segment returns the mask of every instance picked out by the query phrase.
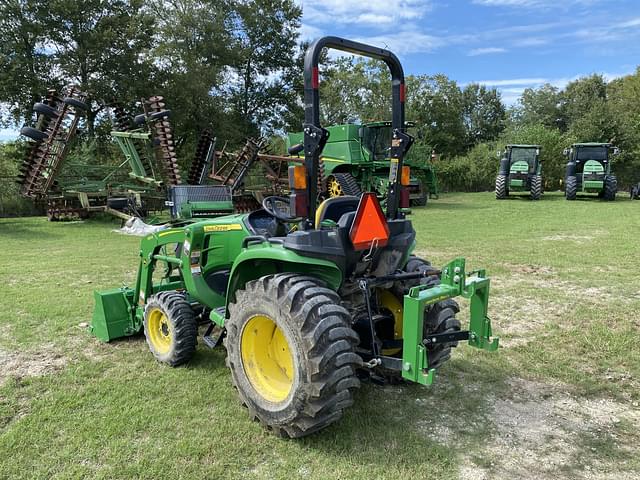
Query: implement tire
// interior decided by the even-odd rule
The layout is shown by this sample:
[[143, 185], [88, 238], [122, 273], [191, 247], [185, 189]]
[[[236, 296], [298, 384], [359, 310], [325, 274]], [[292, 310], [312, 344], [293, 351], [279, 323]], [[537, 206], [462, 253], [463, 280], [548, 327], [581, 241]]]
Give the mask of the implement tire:
[[[454, 333], [461, 330], [461, 325], [456, 315], [459, 311], [459, 305], [452, 299], [447, 299], [436, 303], [425, 310], [423, 336], [444, 333]], [[458, 341], [426, 346], [427, 352], [428, 368], [438, 368], [451, 357], [451, 349], [457, 347]], [[400, 298], [409, 292], [410, 288], [419, 284], [433, 286], [437, 285], [441, 282], [437, 275], [432, 275], [419, 280], [411, 280], [397, 284], [395, 291], [396, 295]], [[431, 266], [430, 262], [412, 255], [403, 270], [407, 272], [425, 271]]]
[[352, 391], [360, 386], [355, 370], [362, 365], [362, 360], [353, 350], [360, 340], [350, 326], [351, 319], [347, 310], [339, 305], [340, 299], [336, 292], [324, 287], [316, 278], [290, 273], [265, 276], [247, 283], [244, 290], [236, 291], [236, 301], [229, 305], [230, 318], [226, 322], [227, 335], [224, 341], [227, 352], [227, 365], [230, 369], [233, 384], [252, 418], [279, 436], [293, 438], [305, 436], [320, 430], [341, 418], [345, 409], [353, 404]]
[[575, 200], [577, 192], [577, 178], [574, 176], [570, 176], [566, 178], [565, 191], [565, 196], [567, 200]]
[[500, 200], [504, 199], [508, 196], [507, 187], [507, 177], [504, 175], [498, 175], [496, 178], [495, 193], [496, 199]]
[[605, 177], [604, 188], [604, 193], [603, 198], [607, 201], [614, 201], [616, 197], [617, 189], [617, 178], [613, 175], [609, 175]]
[[144, 332], [149, 348], [158, 361], [174, 367], [187, 362], [195, 352], [197, 341], [198, 327], [194, 312], [183, 294], [173, 291], [158, 292], [149, 298], [145, 306], [144, 315]]
[[539, 175], [533, 175], [531, 179], [531, 185], [530, 196], [531, 200], [539, 200], [541, 196], [542, 192], [542, 177]]

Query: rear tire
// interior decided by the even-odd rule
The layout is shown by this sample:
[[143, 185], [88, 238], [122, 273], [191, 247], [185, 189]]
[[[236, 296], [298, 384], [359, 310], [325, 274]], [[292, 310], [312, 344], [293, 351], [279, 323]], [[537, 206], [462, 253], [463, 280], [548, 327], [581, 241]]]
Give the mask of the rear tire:
[[617, 189], [617, 178], [613, 175], [609, 175], [605, 177], [604, 188], [604, 193], [603, 198], [607, 201], [614, 201], [616, 197]]
[[567, 200], [575, 200], [577, 192], [577, 178], [574, 176], [570, 176], [566, 178], [565, 191], [565, 196]]
[[428, 201], [428, 194], [424, 186], [424, 184], [421, 180], [417, 181], [419, 182], [420, 190], [421, 194], [419, 198], [415, 198], [410, 201], [411, 206], [426, 206]]
[[531, 200], [539, 200], [541, 196], [542, 192], [542, 177], [539, 175], [533, 175], [531, 179], [531, 185], [530, 196]]
[[500, 200], [506, 198], [508, 194], [506, 186], [507, 181], [507, 177], [504, 175], [498, 175], [496, 178], [495, 193], [496, 199]]
[[339, 303], [340, 299], [335, 292], [322, 286], [316, 278], [287, 273], [265, 276], [247, 283], [245, 289], [236, 292], [236, 301], [229, 305], [230, 317], [226, 323], [227, 335], [224, 342], [227, 350], [227, 365], [230, 369], [233, 384], [252, 417], [280, 436], [294, 438], [305, 436], [322, 429], [341, 418], [344, 410], [353, 403], [352, 394], [359, 384], [355, 369], [362, 365], [362, 360], [353, 350], [360, 340], [350, 326], [350, 314]]
[[197, 323], [194, 312], [183, 294], [173, 291], [164, 291], [151, 296], [147, 301], [144, 312], [144, 332], [149, 348], [158, 361], [174, 367], [187, 362], [195, 352], [197, 341]]

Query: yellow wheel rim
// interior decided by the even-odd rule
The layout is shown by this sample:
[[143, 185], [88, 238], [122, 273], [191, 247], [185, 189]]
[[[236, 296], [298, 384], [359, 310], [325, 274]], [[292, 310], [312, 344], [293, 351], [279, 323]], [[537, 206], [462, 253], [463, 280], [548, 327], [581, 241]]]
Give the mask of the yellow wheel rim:
[[164, 312], [160, 308], [155, 308], [148, 314], [147, 328], [148, 338], [155, 351], [161, 354], [165, 354], [169, 352], [173, 341], [173, 333], [170, 322]]
[[244, 370], [251, 384], [257, 393], [268, 401], [276, 403], [284, 401], [288, 396], [292, 388], [294, 375], [293, 357], [287, 340], [283, 332], [270, 317], [263, 315], [257, 315], [248, 320], [242, 332], [240, 348]]
[[332, 176], [332, 177], [329, 178], [328, 183], [328, 188], [329, 196], [332, 197], [343, 196], [344, 194], [343, 190], [340, 184], [336, 178]]
[[[394, 294], [387, 290], [378, 289], [377, 292], [379, 304], [390, 311], [394, 319], [394, 340], [402, 339], [403, 331], [403, 305]], [[395, 348], [391, 349], [383, 349], [383, 355], [393, 355], [397, 353], [402, 349], [399, 348]]]

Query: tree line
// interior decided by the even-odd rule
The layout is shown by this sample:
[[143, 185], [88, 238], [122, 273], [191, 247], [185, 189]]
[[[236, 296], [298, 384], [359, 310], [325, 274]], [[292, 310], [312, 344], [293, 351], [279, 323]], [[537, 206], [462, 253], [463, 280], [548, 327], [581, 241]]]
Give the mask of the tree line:
[[[14, 127], [33, 122], [32, 106], [48, 89], [74, 83], [89, 94], [90, 111], [80, 139], [99, 156], [118, 156], [108, 136], [111, 126], [107, 106], [119, 101], [132, 113], [139, 113], [139, 100], [157, 94], [164, 96], [171, 111], [181, 160], [187, 162], [201, 129], [209, 128], [232, 149], [249, 136], [270, 135], [277, 137], [288, 131], [300, 131], [303, 118], [302, 60], [306, 45], [300, 40], [301, 8], [291, 0], [5, 0], [0, 5], [0, 124]], [[640, 69], [634, 74], [607, 82], [600, 74], [574, 80], [561, 89], [550, 85], [525, 90], [516, 105], [506, 107], [497, 89], [474, 83], [462, 85], [442, 74], [408, 75], [406, 112], [417, 141], [410, 154], [425, 159], [433, 149], [439, 154], [438, 167], [442, 183], [451, 190], [491, 190], [497, 168], [496, 151], [506, 143], [540, 143], [547, 190], [560, 188], [564, 165], [563, 148], [576, 141], [613, 141], [623, 152], [613, 165], [622, 186], [640, 180]], [[322, 120], [325, 124], [390, 119], [390, 78], [385, 64], [353, 57], [324, 55], [321, 71]], [[11, 158], [13, 150], [4, 149], [1, 158]], [[18, 170], [4, 165], [4, 173]]]

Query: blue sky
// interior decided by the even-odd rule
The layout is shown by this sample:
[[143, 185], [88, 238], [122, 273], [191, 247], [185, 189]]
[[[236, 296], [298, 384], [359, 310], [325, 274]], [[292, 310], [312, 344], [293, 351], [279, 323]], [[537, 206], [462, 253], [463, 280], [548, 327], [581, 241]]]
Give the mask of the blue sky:
[[[539, 86], [547, 81], [561, 88], [572, 79], [599, 72], [609, 79], [634, 72], [640, 61], [640, 0], [364, 0], [296, 0], [303, 8], [302, 38], [311, 39], [324, 35], [337, 35], [391, 49], [401, 58], [407, 74], [428, 74], [443, 73], [461, 84], [477, 82], [498, 88], [507, 104], [513, 104], [525, 88]], [[16, 138], [17, 133], [14, 129], [0, 129], [0, 141]]]
[[399, 56], [407, 74], [428, 74], [443, 73], [460, 84], [478, 82], [499, 88], [506, 103], [513, 104], [525, 88], [538, 86], [546, 82], [562, 87], [575, 78], [593, 73], [601, 73], [609, 79], [634, 72], [640, 61], [640, 0], [398, 0], [329, 0], [321, 1], [297, 0], [303, 8], [303, 37], [310, 39], [323, 35], [337, 35], [388, 48]]

